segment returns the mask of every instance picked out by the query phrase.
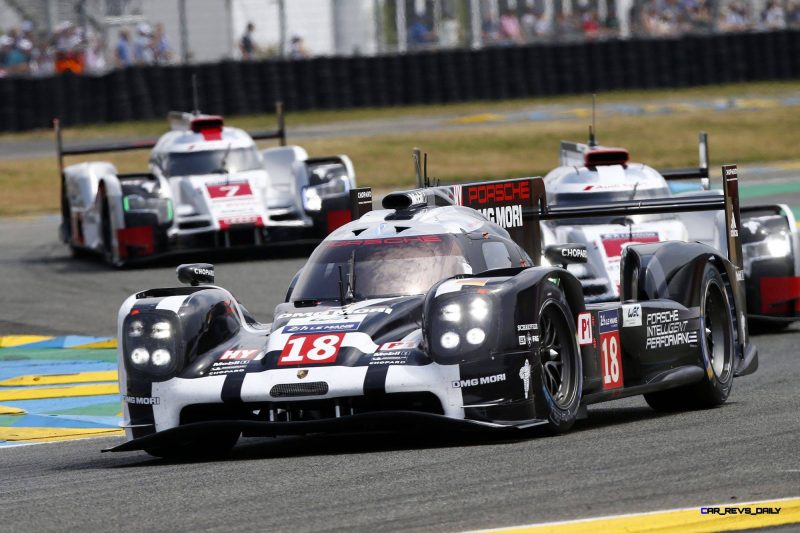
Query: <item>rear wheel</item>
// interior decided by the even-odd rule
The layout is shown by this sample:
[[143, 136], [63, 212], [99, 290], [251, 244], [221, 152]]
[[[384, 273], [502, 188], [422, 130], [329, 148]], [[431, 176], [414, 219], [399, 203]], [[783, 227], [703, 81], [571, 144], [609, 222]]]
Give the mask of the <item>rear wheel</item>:
[[734, 370], [734, 329], [732, 312], [724, 282], [717, 268], [709, 262], [705, 267], [702, 286], [700, 345], [706, 373], [702, 381], [695, 384], [674, 389], [645, 395], [645, 399], [652, 408], [662, 411], [672, 411], [689, 409], [708, 408], [720, 405], [726, 401], [732, 386]]
[[165, 446], [146, 448], [143, 450], [149, 454], [156, 457], [174, 460], [189, 459], [208, 459], [221, 458], [227, 455], [236, 444], [240, 436], [240, 432], [226, 431], [201, 436], [185, 442], [171, 446]]
[[542, 380], [542, 392], [547, 404], [548, 429], [556, 433], [565, 432], [571, 428], [577, 417], [581, 399], [582, 377], [582, 364], [576, 338], [574, 322], [563, 292], [553, 284], [548, 283], [544, 288], [539, 315], [539, 337], [538, 360], [541, 366]]

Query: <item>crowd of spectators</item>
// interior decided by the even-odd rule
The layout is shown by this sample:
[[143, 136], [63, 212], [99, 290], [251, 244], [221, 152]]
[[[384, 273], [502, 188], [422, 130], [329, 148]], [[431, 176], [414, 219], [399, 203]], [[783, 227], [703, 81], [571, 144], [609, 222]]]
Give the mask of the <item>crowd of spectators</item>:
[[[162, 24], [151, 25], [146, 22], [108, 33], [110, 43], [105, 42], [103, 35], [90, 26], [82, 27], [65, 20], [46, 32], [27, 20], [18, 27], [0, 29], [0, 77], [22, 75], [43, 76], [70, 71], [77, 73], [100, 73], [129, 66], [167, 64], [177, 60]], [[629, 35], [635, 37], [670, 37], [683, 34], [702, 34], [722, 32], [768, 31], [800, 27], [800, 0], [766, 0], [758, 2], [739, 0], [635, 0], [625, 20]], [[484, 45], [513, 45], [538, 42], [595, 40], [621, 37], [622, 28], [615, 9], [606, 9], [601, 16], [595, 1], [575, 2], [571, 11], [548, 14], [541, 7], [542, 3], [517, 3], [518, 8], [482, 13], [480, 42]], [[451, 15], [446, 15], [434, 26], [429, 16], [414, 15], [409, 18], [406, 37], [409, 50], [467, 46], [473, 44], [471, 23], [467, 29]], [[296, 59], [312, 56], [301, 35], [294, 34], [284, 50], [259, 47], [253, 40], [255, 26], [251, 21], [238, 41], [238, 56], [244, 60], [281, 55]]]
[[698, 34], [720, 32], [762, 31], [776, 30], [800, 26], [800, 0], [769, 0], [759, 7], [750, 2], [738, 0], [646, 0], [636, 5], [631, 18], [633, 34], [639, 36], [673, 36], [679, 34]]
[[100, 34], [89, 27], [88, 30], [67, 21], [56, 24], [50, 32], [38, 31], [30, 21], [25, 21], [17, 28], [10, 28], [0, 36], [0, 77], [21, 75], [44, 76], [70, 71], [77, 74], [97, 74], [105, 72], [112, 68], [134, 65], [165, 64], [172, 60], [173, 52], [166, 38], [162, 24], [157, 24], [154, 30], [148, 23], [140, 23], [136, 28], [135, 37], [131, 38], [128, 29], [120, 30], [117, 42], [110, 49]]
[[[800, 0], [768, 0], [757, 5], [753, 2], [733, 0], [636, 0], [628, 16], [629, 34], [635, 37], [662, 37], [689, 34], [747, 31], [766, 31], [800, 27]], [[548, 15], [542, 8], [506, 9], [497, 14], [485, 14], [481, 22], [482, 43], [486, 45], [510, 45], [536, 42], [594, 40], [621, 37], [621, 24], [613, 8], [601, 16], [594, 2], [576, 3], [571, 11]], [[465, 31], [461, 31], [461, 40], [446, 35], [459, 35], [459, 29], [447, 31], [448, 26], [456, 21], [445, 19], [439, 26], [439, 33], [427, 25], [423, 17], [415, 16], [409, 26], [408, 41], [410, 49], [459, 46], [463, 44]]]

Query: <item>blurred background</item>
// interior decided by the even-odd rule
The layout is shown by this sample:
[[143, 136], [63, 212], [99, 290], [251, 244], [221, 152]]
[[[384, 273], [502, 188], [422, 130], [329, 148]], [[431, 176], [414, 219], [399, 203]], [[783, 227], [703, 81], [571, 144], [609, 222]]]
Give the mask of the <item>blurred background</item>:
[[800, 0], [333, 0], [113, 0], [0, 0], [0, 19], [2, 23], [2, 75], [45, 76], [64, 71], [95, 74], [130, 65], [176, 64], [211, 62], [227, 59], [255, 59], [291, 57], [371, 55], [396, 52], [579, 41], [763, 31], [800, 27]]

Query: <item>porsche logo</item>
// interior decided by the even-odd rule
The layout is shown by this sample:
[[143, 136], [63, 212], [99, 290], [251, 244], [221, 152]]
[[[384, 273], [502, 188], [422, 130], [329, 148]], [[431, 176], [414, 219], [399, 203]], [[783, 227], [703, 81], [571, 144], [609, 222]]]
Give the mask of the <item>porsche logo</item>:
[[300, 380], [301, 379], [305, 378], [308, 374], [308, 370], [306, 369], [302, 369], [297, 371], [297, 376]]

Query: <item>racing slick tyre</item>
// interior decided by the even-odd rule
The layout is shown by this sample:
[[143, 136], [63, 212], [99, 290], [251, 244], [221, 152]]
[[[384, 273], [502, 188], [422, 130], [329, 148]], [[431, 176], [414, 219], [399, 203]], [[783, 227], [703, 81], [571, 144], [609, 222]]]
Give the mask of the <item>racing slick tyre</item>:
[[205, 435], [200, 438], [195, 439], [170, 446], [164, 446], [145, 448], [144, 451], [150, 455], [161, 458], [172, 460], [195, 459], [211, 459], [224, 457], [228, 454], [238, 441], [241, 432], [223, 431]]
[[555, 285], [549, 282], [543, 286], [539, 316], [539, 345], [538, 352], [535, 356], [541, 366], [542, 390], [547, 406], [548, 431], [552, 433], [562, 433], [569, 430], [577, 418], [581, 400], [582, 382], [583, 373], [580, 352], [577, 345], [574, 321], [563, 292]]
[[701, 325], [701, 334], [700, 345], [706, 372], [702, 381], [688, 386], [644, 395], [646, 402], [654, 409], [660, 411], [674, 411], [715, 407], [725, 402], [731, 390], [734, 374], [734, 324], [725, 284], [717, 268], [711, 263], [707, 263], [705, 267], [701, 287], [702, 298], [700, 307]]

